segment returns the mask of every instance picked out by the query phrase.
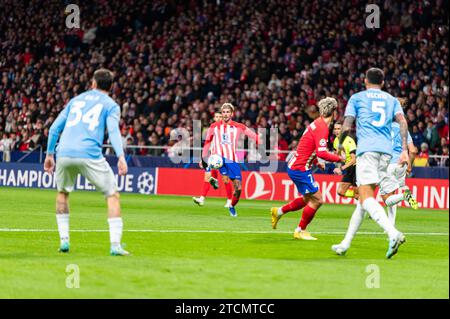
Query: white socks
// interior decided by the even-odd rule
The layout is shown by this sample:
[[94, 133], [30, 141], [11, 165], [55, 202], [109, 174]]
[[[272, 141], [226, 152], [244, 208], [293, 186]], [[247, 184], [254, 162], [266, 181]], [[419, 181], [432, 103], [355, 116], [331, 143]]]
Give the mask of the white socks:
[[397, 207], [395, 204], [394, 206], [390, 207], [388, 207], [388, 218], [392, 225], [395, 226], [396, 215]]
[[393, 206], [399, 203], [404, 200], [404, 198], [403, 194], [394, 194], [396, 195], [392, 195], [386, 199], [385, 203], [388, 207]]
[[[123, 222], [121, 217], [114, 218], [109, 218], [108, 221], [109, 225], [110, 235], [111, 246], [119, 247], [121, 243], [122, 232], [123, 228]], [[58, 228], [59, 233], [61, 242], [65, 241], [69, 241], [69, 214], [57, 214], [56, 217]]]
[[277, 211], [277, 216], [279, 216], [283, 215], [282, 208], [283, 207], [279, 207]]
[[120, 247], [123, 227], [123, 222], [121, 217], [116, 217], [112, 218], [108, 218], [111, 246], [114, 247]]
[[341, 243], [342, 244], [347, 247], [350, 247], [352, 240], [357, 232], [364, 218], [365, 213], [360, 203], [358, 201], [355, 209], [351, 217], [347, 231], [345, 237]]
[[56, 216], [57, 224], [61, 242], [66, 241], [68, 242], [69, 240], [69, 214], [56, 214]]
[[199, 199], [200, 201], [204, 201], [205, 197], [204, 196], [200, 196]]
[[372, 197], [366, 199], [362, 205], [363, 208], [368, 212], [371, 217], [388, 235], [390, 239], [394, 238], [398, 235], [398, 230], [394, 227], [388, 218], [382, 206]]

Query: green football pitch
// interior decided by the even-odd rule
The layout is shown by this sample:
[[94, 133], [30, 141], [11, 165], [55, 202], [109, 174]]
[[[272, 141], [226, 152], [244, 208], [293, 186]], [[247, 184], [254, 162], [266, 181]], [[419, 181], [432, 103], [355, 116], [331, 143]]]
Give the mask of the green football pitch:
[[[362, 229], [345, 257], [336, 256], [330, 246], [341, 241], [354, 206], [323, 205], [309, 229], [319, 239], [313, 242], [293, 240], [292, 233], [300, 217], [300, 213], [290, 213], [281, 220], [277, 230], [271, 230], [269, 208], [282, 204], [278, 202], [242, 200], [238, 206], [239, 218], [230, 217], [222, 199], [207, 199], [205, 207], [196, 207], [190, 197], [170, 196], [148, 196], [133, 194], [122, 194], [122, 209], [125, 229], [123, 239], [132, 255], [128, 257], [109, 257], [109, 238], [104, 199], [101, 194], [90, 192], [76, 192], [71, 195], [71, 253], [65, 254], [57, 253], [59, 243], [54, 211], [54, 191], [0, 188], [0, 298], [449, 298], [449, 216], [448, 211], [399, 209], [397, 225], [407, 236], [407, 241], [392, 260], [386, 260], [387, 238], [372, 220], [365, 219]], [[71, 288], [76, 281], [71, 280], [79, 273], [79, 288]]]

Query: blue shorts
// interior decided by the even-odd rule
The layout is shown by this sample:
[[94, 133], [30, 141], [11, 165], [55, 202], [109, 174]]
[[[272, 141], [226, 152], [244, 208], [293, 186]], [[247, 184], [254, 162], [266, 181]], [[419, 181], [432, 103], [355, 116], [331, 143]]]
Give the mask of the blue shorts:
[[287, 171], [289, 176], [296, 186], [299, 193], [303, 195], [316, 193], [319, 189], [319, 188], [313, 177], [311, 170], [308, 170], [304, 172], [297, 170], [293, 170], [287, 167]]
[[236, 162], [231, 161], [227, 159], [223, 158], [223, 165], [219, 170], [221, 175], [227, 176], [232, 180], [242, 180], [242, 178], [240, 164]]

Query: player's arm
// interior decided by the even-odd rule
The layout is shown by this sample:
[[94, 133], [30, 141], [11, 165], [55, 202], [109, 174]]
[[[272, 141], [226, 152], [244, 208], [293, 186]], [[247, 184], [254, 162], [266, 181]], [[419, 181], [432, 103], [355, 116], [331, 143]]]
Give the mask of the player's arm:
[[128, 170], [127, 164], [125, 159], [121, 136], [119, 127], [120, 113], [120, 108], [118, 105], [114, 105], [107, 115], [106, 121], [107, 129], [110, 141], [112, 145], [116, 155], [118, 158], [118, 163], [119, 175], [125, 175]]
[[207, 165], [208, 164], [206, 164], [210, 148], [211, 143], [214, 136], [214, 131], [212, 127], [213, 126], [210, 126], [207, 131], [207, 133], [202, 151], [202, 157], [199, 164], [202, 167], [206, 169]]
[[256, 141], [257, 144], [261, 144], [262, 142], [260, 136], [255, 132], [246, 126], [242, 124], [241, 128], [243, 133], [243, 134]]
[[328, 128], [327, 128], [322, 131], [320, 131], [315, 134], [314, 135], [314, 139], [316, 156], [326, 161], [333, 162], [338, 162], [345, 161], [345, 158], [341, 158], [341, 157], [332, 153], [327, 150], [327, 140]]
[[47, 155], [54, 155], [56, 147], [56, 144], [60, 134], [64, 128], [68, 117], [69, 111], [70, 106], [68, 104], [61, 112], [51, 126], [49, 130], [49, 133], [47, 145]]
[[402, 153], [400, 154], [399, 163], [402, 164], [407, 164], [409, 160], [408, 149], [408, 125], [405, 117], [400, 103], [398, 99], [395, 99], [394, 112], [395, 116], [395, 120], [399, 123], [400, 127], [400, 133], [402, 144]]
[[44, 163], [44, 170], [48, 173], [53, 173], [55, 166], [54, 153], [55, 155], [56, 144], [60, 134], [64, 128], [68, 117], [70, 106], [70, 102], [58, 116], [49, 129], [49, 133], [47, 145], [47, 150], [46, 157]]
[[415, 146], [409, 133], [408, 134], [408, 142], [409, 160], [407, 170], [408, 175], [411, 172], [413, 163], [418, 152], [417, 148]]
[[350, 153], [351, 160], [340, 168], [343, 170], [344, 170], [348, 168], [349, 167], [350, 167], [356, 163], [356, 154], [354, 150], [352, 153]]

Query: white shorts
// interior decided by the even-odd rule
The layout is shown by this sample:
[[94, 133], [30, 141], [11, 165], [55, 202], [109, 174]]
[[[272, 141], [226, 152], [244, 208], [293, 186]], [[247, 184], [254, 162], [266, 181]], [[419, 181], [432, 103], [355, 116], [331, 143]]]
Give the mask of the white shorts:
[[112, 170], [105, 158], [97, 159], [73, 158], [63, 157], [61, 158], [57, 158], [56, 165], [56, 180], [57, 190], [60, 192], [64, 192], [69, 193], [73, 191], [78, 174], [79, 174], [86, 178], [91, 184], [95, 186], [97, 190], [103, 193], [107, 198], [117, 192], [116, 180]]
[[382, 189], [390, 188], [385, 186], [387, 186], [388, 179], [388, 175], [387, 170], [391, 159], [390, 155], [381, 153], [373, 152], [366, 152], [361, 155], [357, 156], [356, 161], [356, 172], [357, 186], [366, 185], [378, 185]]
[[388, 194], [396, 190], [401, 187], [405, 186], [406, 173], [407, 169], [407, 165], [401, 166], [396, 163], [392, 163], [394, 164], [389, 164], [387, 172], [388, 174], [386, 180], [380, 188], [381, 195], [382, 194]]

